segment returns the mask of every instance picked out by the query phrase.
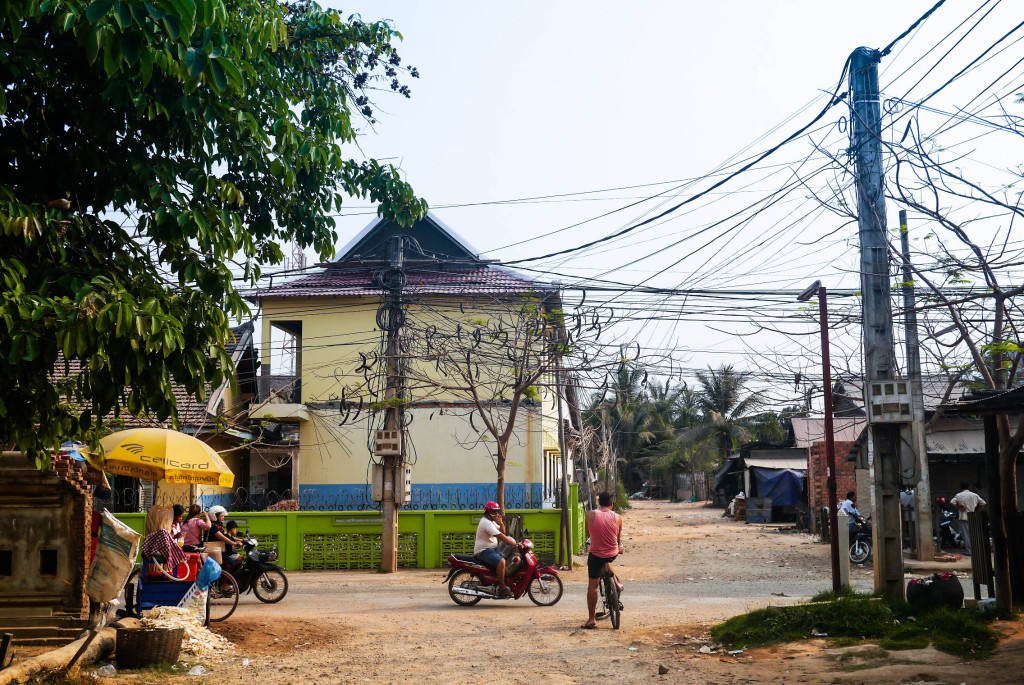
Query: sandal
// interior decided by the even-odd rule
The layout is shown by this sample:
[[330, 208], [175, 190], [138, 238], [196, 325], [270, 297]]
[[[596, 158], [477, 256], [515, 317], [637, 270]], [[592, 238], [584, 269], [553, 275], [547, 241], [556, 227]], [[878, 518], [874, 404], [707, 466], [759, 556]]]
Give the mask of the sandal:
[[594, 624], [590, 624], [586, 623], [580, 626], [581, 629], [596, 629], [597, 627], [596, 623]]

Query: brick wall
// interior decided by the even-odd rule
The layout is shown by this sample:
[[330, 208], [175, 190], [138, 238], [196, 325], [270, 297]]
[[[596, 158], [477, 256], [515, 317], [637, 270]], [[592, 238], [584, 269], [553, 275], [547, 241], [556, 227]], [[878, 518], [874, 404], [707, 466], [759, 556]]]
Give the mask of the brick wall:
[[[828, 498], [827, 489], [827, 460], [825, 446], [825, 441], [811, 444], [809, 459], [808, 500], [810, 510], [812, 514], [827, 505]], [[850, 460], [856, 453], [856, 442], [835, 442], [837, 492], [838, 500], [842, 501], [846, 492], [852, 490], [856, 491], [855, 462]]]

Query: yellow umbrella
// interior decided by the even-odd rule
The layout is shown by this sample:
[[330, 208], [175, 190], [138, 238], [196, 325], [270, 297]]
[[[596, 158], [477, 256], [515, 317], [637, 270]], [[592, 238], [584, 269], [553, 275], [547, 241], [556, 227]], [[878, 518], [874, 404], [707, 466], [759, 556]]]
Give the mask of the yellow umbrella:
[[140, 428], [116, 432], [102, 439], [103, 455], [89, 455], [89, 459], [96, 467], [113, 474], [133, 477], [148, 480], [165, 480], [170, 483], [210, 485], [232, 487], [234, 478], [232, 472], [218, 453], [205, 443], [189, 435], [171, 430], [156, 428]]

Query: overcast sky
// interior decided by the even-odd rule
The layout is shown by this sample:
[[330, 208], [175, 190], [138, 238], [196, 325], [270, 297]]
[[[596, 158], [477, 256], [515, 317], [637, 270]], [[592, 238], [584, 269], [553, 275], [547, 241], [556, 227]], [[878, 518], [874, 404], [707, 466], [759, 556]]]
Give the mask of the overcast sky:
[[[360, 144], [365, 155], [394, 162], [445, 222], [490, 256], [510, 261], [572, 247], [618, 230], [709, 185], [717, 178], [681, 188], [680, 179], [700, 178], [754, 142], [742, 157], [764, 150], [813, 119], [836, 86], [848, 55], [859, 46], [884, 47], [934, 4], [931, 0], [841, 2], [810, 1], [649, 2], [465, 3], [377, 1], [326, 4], [369, 20], [390, 19], [405, 37], [399, 48], [405, 63], [419, 68], [421, 79], [410, 81], [412, 99], [384, 95], [377, 100], [384, 112], [374, 130], [365, 130]], [[704, 200], [691, 212], [679, 212], [652, 227], [585, 253], [527, 266], [556, 272], [561, 280], [582, 276], [671, 287], [800, 288], [819, 276], [830, 286], [857, 289], [856, 228], [828, 215], [809, 215], [784, 230], [791, 220], [814, 209], [810, 196], [828, 189], [828, 179], [819, 175], [808, 187], [735, 229], [717, 228], [701, 234], [716, 238], [693, 253], [678, 239], [713, 223], [821, 164], [810, 143], [801, 140]], [[751, 336], [751, 326], [706, 315], [628, 328], [649, 349], [679, 348], [675, 363], [690, 370], [727, 361], [752, 369], [750, 348], [801, 356], [801, 344], [765, 335]], [[949, 2], [881, 63], [884, 97], [902, 96], [957, 38], [925, 54], [980, 5], [990, 3]], [[1017, 2], [997, 8], [910, 96], [922, 97], [929, 85], [940, 84], [1020, 20]], [[966, 103], [992, 79], [978, 71], [929, 102], [947, 111]], [[376, 211], [356, 199], [339, 220], [339, 247], [371, 220]], [[845, 148], [845, 129], [834, 123], [848, 112], [844, 104], [831, 112], [814, 138], [837, 155]], [[444, 208], [450, 204], [479, 203], [584, 192], [552, 200]], [[1014, 63], [1021, 51], [1016, 46], [989, 64], [993, 77]], [[622, 210], [640, 198], [663, 192], [667, 196]], [[593, 193], [589, 191], [643, 184], [642, 188]], [[1005, 169], [1003, 160], [986, 158], [986, 164]], [[1008, 157], [1020, 161], [1019, 145]], [[855, 329], [847, 348], [856, 349]]]

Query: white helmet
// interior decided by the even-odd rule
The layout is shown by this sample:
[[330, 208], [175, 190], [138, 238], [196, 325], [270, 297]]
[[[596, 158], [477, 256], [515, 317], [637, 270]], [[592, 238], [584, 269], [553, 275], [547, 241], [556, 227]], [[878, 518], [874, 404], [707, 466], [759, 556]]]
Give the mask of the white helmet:
[[215, 519], [222, 513], [227, 514], [227, 510], [225, 507], [218, 505], [214, 505], [208, 510], [210, 515]]

